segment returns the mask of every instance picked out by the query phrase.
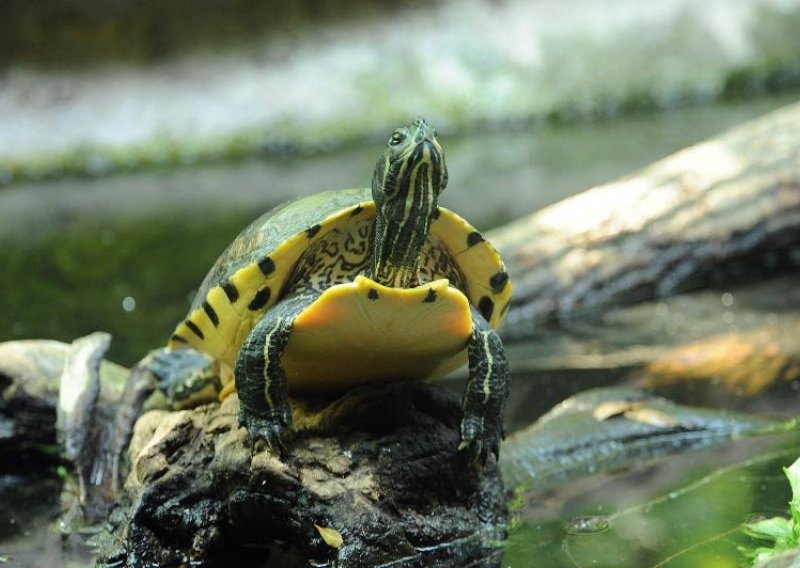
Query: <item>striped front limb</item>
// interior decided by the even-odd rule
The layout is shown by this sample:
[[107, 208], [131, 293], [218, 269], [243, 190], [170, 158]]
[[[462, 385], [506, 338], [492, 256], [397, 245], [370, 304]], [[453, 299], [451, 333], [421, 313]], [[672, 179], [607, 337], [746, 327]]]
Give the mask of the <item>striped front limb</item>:
[[307, 306], [315, 300], [318, 294], [305, 294], [289, 297], [272, 307], [257, 323], [244, 341], [237, 357], [234, 369], [235, 385], [240, 400], [239, 423], [247, 428], [251, 443], [263, 439], [273, 451], [282, 452], [292, 427], [292, 415], [287, 393], [286, 377], [281, 359], [288, 342], [294, 320]]
[[499, 337], [480, 313], [472, 306], [472, 334], [468, 343], [469, 377], [463, 402], [464, 414], [461, 426], [461, 443], [458, 449], [467, 451], [471, 463], [483, 463], [491, 452], [498, 458], [500, 441], [504, 438], [503, 414], [508, 393], [510, 374], [503, 346]]

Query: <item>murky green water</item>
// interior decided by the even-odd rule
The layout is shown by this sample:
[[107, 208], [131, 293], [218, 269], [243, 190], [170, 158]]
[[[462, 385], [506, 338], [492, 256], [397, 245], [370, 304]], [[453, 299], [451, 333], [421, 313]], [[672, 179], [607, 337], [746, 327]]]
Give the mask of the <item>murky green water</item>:
[[740, 531], [741, 523], [762, 517], [787, 516], [787, 504], [792, 494], [781, 468], [790, 466], [800, 453], [800, 438], [793, 434], [766, 441], [762, 439], [732, 443], [720, 448], [669, 457], [650, 465], [614, 475], [597, 475], [545, 494], [533, 493], [527, 494], [506, 548], [504, 566], [529, 566], [582, 568], [587, 567], [641, 567], [648, 566], [734, 568], [747, 565], [741, 547], [753, 547], [755, 542]]
[[[190, 304], [196, 286], [224, 246], [247, 223], [268, 208], [288, 198], [337, 187], [367, 186], [379, 148], [369, 145], [317, 157], [196, 167], [143, 174], [18, 185], [0, 191], [0, 340], [45, 337], [67, 341], [98, 329], [111, 332], [114, 338], [110, 358], [126, 365], [135, 362], [150, 348], [161, 345]], [[724, 456], [737, 475], [747, 477], [751, 494], [742, 494], [741, 484], [714, 494], [692, 493], [684, 499], [661, 499], [685, 486], [687, 479], [700, 480], [716, 471], [719, 455], [697, 454], [671, 459], [627, 477], [605, 476], [545, 495], [528, 496], [508, 545], [504, 566], [641, 566], [665, 561], [664, 550], [677, 555], [663, 566], [737, 566], [736, 540], [729, 531], [751, 512], [754, 501], [773, 512], [783, 509], [789, 493], [780, 471], [800, 449], [793, 440], [775, 454], [739, 470], [742, 461], [762, 454], [758, 445], [728, 450]], [[601, 123], [492, 132], [444, 142], [452, 178], [442, 201], [484, 230], [589, 187], [625, 174], [685, 146], [796, 99], [790, 96], [743, 104], [716, 105]], [[17, 523], [16, 528], [0, 532], [0, 565], [12, 542], [16, 550], [26, 550], [25, 538], [51, 552], [60, 545], [45, 527], [49, 514], [28, 517], [19, 514], [22, 508], [3, 511], [0, 523]], [[609, 531], [577, 535], [564, 526], [569, 518], [598, 514], [614, 516]], [[713, 548], [692, 551], [695, 526], [683, 520], [705, 518]], [[537, 390], [541, 395], [535, 413], [558, 402], [559, 390]], [[533, 408], [512, 407], [516, 426], [532, 418]], [[648, 518], [652, 506], [676, 508]], [[23, 555], [36, 565], [36, 552]], [[571, 378], [553, 376], [554, 384]], [[529, 384], [518, 386], [530, 395]], [[49, 515], [58, 508], [53, 500]]]

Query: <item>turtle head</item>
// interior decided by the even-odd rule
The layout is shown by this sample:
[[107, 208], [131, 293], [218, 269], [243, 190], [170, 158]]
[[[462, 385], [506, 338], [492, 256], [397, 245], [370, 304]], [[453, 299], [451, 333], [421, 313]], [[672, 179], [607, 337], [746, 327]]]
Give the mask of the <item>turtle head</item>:
[[438, 197], [447, 184], [448, 176], [443, 151], [437, 139], [437, 131], [420, 117], [410, 125], [396, 129], [388, 140], [387, 145], [377, 163], [372, 183], [372, 193], [376, 208], [376, 218], [371, 267], [373, 278], [385, 286], [405, 287], [410, 286], [415, 275], [420, 251], [427, 237], [430, 224], [438, 212]]

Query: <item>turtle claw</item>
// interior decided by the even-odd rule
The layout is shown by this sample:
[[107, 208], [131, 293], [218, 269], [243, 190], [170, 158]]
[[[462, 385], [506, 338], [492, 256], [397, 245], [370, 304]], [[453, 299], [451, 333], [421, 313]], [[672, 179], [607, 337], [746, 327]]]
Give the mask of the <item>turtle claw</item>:
[[240, 425], [245, 427], [248, 432], [248, 437], [253, 448], [255, 449], [259, 441], [265, 443], [269, 450], [279, 455], [284, 453], [292, 432], [291, 425], [291, 421], [284, 418], [278, 415], [266, 416], [258, 416], [243, 410], [240, 410], [239, 419]]
[[490, 454], [494, 454], [496, 460], [499, 459], [499, 453], [500, 441], [505, 437], [501, 419], [494, 424], [489, 424], [481, 417], [465, 417], [461, 424], [462, 440], [458, 447], [459, 451], [464, 451], [469, 462], [473, 466], [483, 466]]

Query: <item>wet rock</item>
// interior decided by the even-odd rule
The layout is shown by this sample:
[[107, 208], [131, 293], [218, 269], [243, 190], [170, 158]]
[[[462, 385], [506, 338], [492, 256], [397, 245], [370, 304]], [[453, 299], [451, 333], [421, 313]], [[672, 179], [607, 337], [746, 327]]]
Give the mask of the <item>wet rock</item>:
[[404, 383], [353, 392], [328, 405], [293, 405], [297, 436], [282, 459], [264, 449], [251, 450], [245, 429], [238, 426], [239, 400], [234, 394], [222, 403], [179, 412], [152, 411], [139, 418], [129, 452], [131, 467], [120, 506], [112, 513], [109, 530], [96, 538], [105, 562], [169, 565], [265, 564], [287, 566], [302, 564], [349, 566], [412, 565], [441, 561], [449, 565], [496, 565], [502, 553], [497, 544], [506, 534], [506, 498], [496, 464], [491, 460], [481, 469], [471, 468], [458, 450], [460, 402], [434, 385]]

